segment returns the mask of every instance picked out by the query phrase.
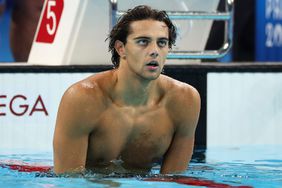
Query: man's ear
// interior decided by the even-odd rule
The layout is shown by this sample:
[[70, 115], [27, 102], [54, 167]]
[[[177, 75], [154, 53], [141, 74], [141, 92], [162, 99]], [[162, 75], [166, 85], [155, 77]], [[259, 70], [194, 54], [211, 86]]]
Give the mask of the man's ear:
[[114, 47], [116, 51], [119, 55], [121, 58], [125, 58], [126, 54], [125, 53], [125, 47], [124, 43], [119, 40], [116, 40], [115, 43]]

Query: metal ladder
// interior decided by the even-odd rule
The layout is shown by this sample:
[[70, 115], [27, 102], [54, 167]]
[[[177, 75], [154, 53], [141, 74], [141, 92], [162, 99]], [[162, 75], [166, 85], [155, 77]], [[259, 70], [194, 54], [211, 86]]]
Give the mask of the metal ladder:
[[[224, 37], [224, 41], [222, 47], [216, 50], [191, 51], [170, 51], [167, 57], [169, 59], [216, 59], [221, 58], [227, 54], [230, 49], [232, 45], [233, 29], [234, 2], [234, 0], [226, 0], [225, 2], [226, 12], [220, 12], [216, 11], [212, 12], [200, 11], [166, 11], [171, 20], [204, 20], [223, 21], [225, 22]], [[118, 0], [110, 0], [110, 19], [111, 27], [116, 23], [118, 18], [126, 12], [123, 11], [118, 11]]]

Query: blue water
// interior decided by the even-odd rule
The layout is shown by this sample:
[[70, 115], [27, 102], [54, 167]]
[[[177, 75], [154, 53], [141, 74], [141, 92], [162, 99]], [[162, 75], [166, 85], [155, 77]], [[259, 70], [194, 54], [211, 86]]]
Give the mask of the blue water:
[[[175, 179], [180, 178], [192, 178], [211, 182], [225, 187], [232, 186], [249, 186], [259, 188], [277, 188], [282, 187], [282, 146], [263, 146], [257, 147], [251, 147], [227, 148], [214, 148], [206, 150], [197, 150], [194, 154], [188, 170], [184, 173], [180, 175], [175, 175]], [[186, 185], [175, 182], [160, 182], [144, 181], [146, 177], [135, 176], [121, 177], [114, 175], [105, 177], [95, 174], [87, 174], [86, 177], [74, 178], [63, 178], [55, 177], [45, 173], [41, 174], [34, 172], [20, 172], [6, 168], [0, 167], [0, 187], [31, 188], [35, 187], [50, 188], [69, 187], [67, 188], [78, 187], [88, 188], [93, 187], [119, 187], [123, 188], [132, 187], [136, 188], [141, 187], [158, 187], [162, 188], [171, 187], [201, 187], [194, 185]], [[52, 152], [16, 151], [0, 150], [0, 163], [15, 163], [41, 165], [52, 165]], [[158, 176], [159, 167], [155, 167], [150, 176]], [[168, 177], [173, 179], [173, 176]]]

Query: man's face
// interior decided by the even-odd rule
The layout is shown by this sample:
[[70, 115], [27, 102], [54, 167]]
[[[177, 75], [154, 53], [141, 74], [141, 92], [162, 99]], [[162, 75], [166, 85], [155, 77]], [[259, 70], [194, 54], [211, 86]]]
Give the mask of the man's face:
[[127, 63], [129, 69], [134, 73], [145, 79], [149, 80], [153, 80], [157, 78], [160, 74], [164, 66], [164, 63], [169, 50], [168, 43], [168, 28], [164, 22], [153, 20], [143, 20], [139, 21], [135, 21], [130, 24], [130, 30], [125, 47], [124, 48], [125, 58], [124, 58], [126, 62], [121, 63]]

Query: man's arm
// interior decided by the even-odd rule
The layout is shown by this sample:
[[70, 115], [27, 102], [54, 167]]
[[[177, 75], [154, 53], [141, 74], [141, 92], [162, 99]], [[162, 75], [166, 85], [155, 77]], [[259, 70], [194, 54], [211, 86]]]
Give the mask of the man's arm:
[[94, 119], [89, 117], [91, 112], [95, 113], [92, 109], [93, 100], [90, 96], [81, 85], [76, 85], [67, 90], [62, 99], [60, 105], [57, 117], [56, 126], [55, 130], [53, 143], [54, 153], [54, 169], [55, 173], [76, 172], [82, 172], [85, 167], [87, 153], [88, 143], [88, 137], [93, 128], [92, 123], [89, 119]]
[[198, 121], [200, 109], [200, 98], [199, 94], [196, 89], [189, 87], [185, 88], [183, 92], [178, 92], [179, 96], [179, 100], [175, 103], [176, 105], [172, 109], [174, 110], [173, 114], [176, 120], [177, 118], [179, 121], [176, 127], [175, 133], [171, 144], [167, 152], [164, 157], [163, 163], [161, 169], [161, 173], [165, 174], [172, 173], [177, 173], [185, 171], [191, 158], [193, 153], [194, 143], [194, 139], [195, 131]]

